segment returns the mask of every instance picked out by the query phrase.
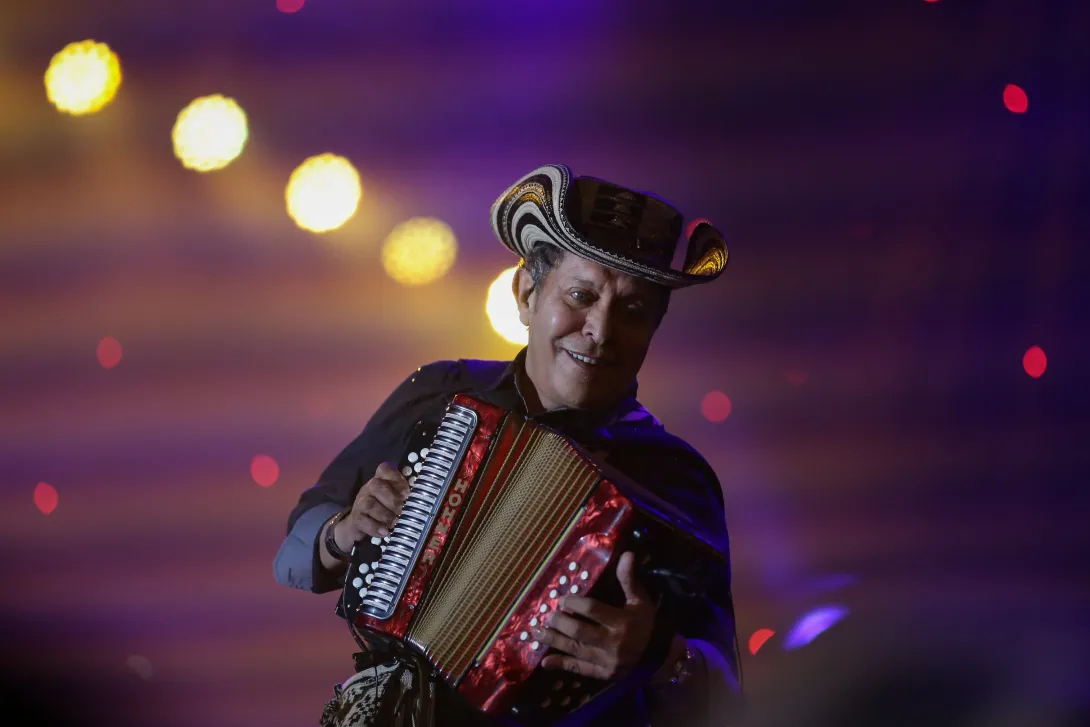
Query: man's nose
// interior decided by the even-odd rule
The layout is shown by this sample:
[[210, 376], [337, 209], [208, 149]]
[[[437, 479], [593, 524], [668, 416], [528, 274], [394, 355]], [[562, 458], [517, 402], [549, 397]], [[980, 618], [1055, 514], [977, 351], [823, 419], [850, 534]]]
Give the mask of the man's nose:
[[584, 322], [583, 333], [594, 341], [596, 345], [601, 346], [608, 342], [613, 331], [614, 325], [608, 306], [597, 305], [588, 310]]

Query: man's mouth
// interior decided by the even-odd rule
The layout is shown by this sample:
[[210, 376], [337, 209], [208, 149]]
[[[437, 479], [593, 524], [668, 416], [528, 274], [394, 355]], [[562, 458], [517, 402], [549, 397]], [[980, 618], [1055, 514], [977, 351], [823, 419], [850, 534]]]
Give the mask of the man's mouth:
[[604, 358], [594, 357], [576, 353], [566, 349], [565, 352], [575, 360], [584, 364], [592, 366], [604, 366], [610, 364], [611, 362]]

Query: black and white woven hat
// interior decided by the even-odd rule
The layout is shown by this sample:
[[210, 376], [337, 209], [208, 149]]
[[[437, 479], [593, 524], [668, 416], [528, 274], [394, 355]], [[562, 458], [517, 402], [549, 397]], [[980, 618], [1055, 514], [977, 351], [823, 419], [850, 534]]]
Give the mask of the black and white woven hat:
[[683, 228], [683, 217], [674, 207], [655, 196], [589, 177], [574, 178], [569, 168], [562, 165], [546, 165], [535, 170], [512, 185], [492, 206], [491, 221], [493, 231], [505, 246], [524, 259], [537, 242], [546, 242], [604, 266], [671, 288], [679, 288], [710, 282], [722, 273], [728, 261], [724, 236], [708, 222], [702, 221], [695, 225], [688, 237], [683, 269], [672, 268], [673, 257]]

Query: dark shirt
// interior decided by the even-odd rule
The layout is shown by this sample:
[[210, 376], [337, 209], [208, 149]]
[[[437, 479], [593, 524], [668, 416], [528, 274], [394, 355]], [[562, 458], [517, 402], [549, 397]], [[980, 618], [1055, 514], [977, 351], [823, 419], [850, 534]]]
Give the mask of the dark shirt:
[[[511, 362], [466, 360], [437, 362], [422, 367], [402, 383], [376, 411], [361, 434], [334, 459], [314, 486], [305, 491], [288, 519], [288, 535], [274, 563], [279, 583], [320, 593], [342, 588], [341, 581], [321, 567], [317, 538], [326, 519], [352, 504], [360, 483], [368, 480], [383, 461], [396, 462], [406, 449], [417, 422], [439, 422], [452, 394], [464, 393], [526, 416], [528, 412], [515, 380], [524, 356], [524, 351]], [[692, 447], [670, 433], [637, 401], [635, 386], [618, 406], [606, 412], [570, 409], [548, 411], [529, 417], [566, 435], [606, 462], [683, 511], [707, 540], [729, 553], [722, 491], [714, 471]], [[718, 596], [693, 605], [680, 621], [680, 633], [700, 646], [702, 653], [719, 652], [730, 675], [737, 675], [737, 654], [728, 576]], [[647, 699], [640, 697], [620, 704], [608, 724], [643, 725], [649, 723]]]

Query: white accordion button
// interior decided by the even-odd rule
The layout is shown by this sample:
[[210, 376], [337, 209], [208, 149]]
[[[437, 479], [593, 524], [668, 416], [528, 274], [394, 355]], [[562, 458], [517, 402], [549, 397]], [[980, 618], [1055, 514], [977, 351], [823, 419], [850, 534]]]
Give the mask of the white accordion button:
[[367, 584], [371, 584], [373, 578], [373, 574], [368, 574], [365, 576], [365, 580]]
[[407, 457], [409, 463], [414, 463], [418, 461], [419, 457], [418, 453], [414, 452], [410, 452]]
[[567, 576], [561, 576], [559, 580], [559, 584], [563, 586], [567, 584], [568, 580]]
[[528, 632], [524, 631], [520, 633], [520, 637], [519, 637], [521, 641], [526, 641], [529, 637], [529, 636]]
[[361, 563], [358, 569], [361, 574], [365, 574], [368, 572], [369, 568], [368, 564], [364, 563]]
[[548, 605], [546, 604], [542, 604], [538, 610], [542, 613], [546, 613], [548, 610]]
[[531, 644], [532, 649], [536, 651], [540, 646], [539, 642], [535, 640]]
[[577, 563], [573, 561], [574, 562], [570, 562], [568, 567], [569, 571], [575, 571], [579, 568]]
[[531, 627], [535, 627], [539, 624], [537, 617], [533, 617], [530, 621], [530, 625]]
[[587, 580], [589, 577], [589, 572], [584, 570], [580, 575], [581, 580]]
[[363, 598], [367, 596], [368, 590], [367, 588], [360, 588], [359, 593], [360, 597]]
[[423, 448], [420, 453], [420, 454], [422, 458], [426, 458], [430, 450], [427, 448]]
[[379, 562], [375, 561], [371, 563], [371, 568], [373, 569], [377, 568], [378, 563]]
[[558, 592], [555, 588], [550, 591], [549, 597], [552, 598], [557, 598], [558, 594]]
[[570, 594], [574, 594], [578, 593], [579, 589], [579, 585], [572, 585], [570, 589]]
[[402, 467], [402, 473], [406, 478], [413, 474], [413, 467], [409, 466]]
[[363, 586], [363, 579], [357, 576], [352, 582], [353, 587], [358, 589]]
[[370, 542], [374, 545], [379, 545], [382, 541], [380, 537], [372, 537]]
[[419, 473], [422, 469], [422, 463], [418, 462], [413, 466], [413, 470], [417, 473]]

